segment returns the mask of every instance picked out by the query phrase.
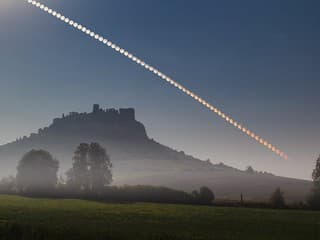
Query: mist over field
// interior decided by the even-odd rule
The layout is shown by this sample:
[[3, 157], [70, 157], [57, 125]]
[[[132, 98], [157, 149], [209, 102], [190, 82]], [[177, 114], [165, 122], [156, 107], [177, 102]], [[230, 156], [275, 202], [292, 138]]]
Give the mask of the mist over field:
[[142, 185], [165, 186], [190, 192], [203, 186], [207, 186], [213, 189], [218, 198], [239, 200], [242, 193], [247, 200], [268, 201], [270, 194], [278, 187], [284, 190], [288, 201], [304, 201], [305, 197], [312, 185], [310, 181], [278, 177], [266, 172], [253, 170], [252, 172], [239, 170], [221, 163], [213, 163], [209, 160], [201, 160], [161, 144], [150, 138], [144, 125], [135, 119], [135, 109], [103, 109], [94, 104], [92, 111], [88, 113], [82, 113], [72, 112], [55, 119], [50, 126], [39, 129], [38, 133], [34, 133], [27, 137], [23, 137], [12, 143], [0, 146], [0, 157], [2, 166], [0, 174], [6, 176], [16, 173], [16, 166], [24, 154], [32, 149], [43, 149], [50, 152], [60, 163], [59, 173], [62, 177], [72, 165], [74, 152], [79, 144], [83, 142], [97, 142], [105, 148], [113, 165], [112, 171], [114, 176], [113, 185]]

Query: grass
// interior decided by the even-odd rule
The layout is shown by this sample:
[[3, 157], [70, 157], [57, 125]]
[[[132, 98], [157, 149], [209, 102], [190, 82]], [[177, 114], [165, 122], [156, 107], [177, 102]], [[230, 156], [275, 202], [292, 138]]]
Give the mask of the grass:
[[251, 240], [297, 240], [301, 239], [320, 240], [320, 212], [287, 210], [254, 209], [196, 206], [163, 204], [136, 203], [128, 204], [115, 204], [78, 200], [63, 200], [37, 199], [2, 195], [0, 199], [0, 239], [55, 239], [87, 239], [98, 240], [102, 239], [159, 240], [169, 239], [180, 240], [236, 240], [240, 239]]

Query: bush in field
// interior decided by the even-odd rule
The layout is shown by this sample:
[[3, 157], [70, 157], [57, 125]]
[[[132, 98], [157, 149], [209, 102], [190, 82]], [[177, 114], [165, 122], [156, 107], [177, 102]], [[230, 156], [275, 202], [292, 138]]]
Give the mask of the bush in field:
[[199, 192], [195, 191], [193, 191], [191, 195], [192, 195], [195, 200], [196, 203], [203, 204], [212, 204], [215, 198], [215, 196], [211, 190], [207, 187], [203, 186], [204, 187], [201, 187]]
[[17, 172], [16, 179], [17, 187], [20, 192], [39, 192], [52, 190], [56, 186], [57, 180], [57, 173], [59, 166], [59, 162], [53, 158], [49, 152], [42, 150], [31, 150], [30, 152], [26, 153], [20, 161], [17, 167]]
[[286, 206], [284, 198], [284, 192], [282, 192], [280, 188], [277, 188], [271, 196], [270, 199], [270, 205], [275, 208], [284, 208]]
[[201, 203], [210, 204], [214, 201], [215, 197], [215, 196], [211, 190], [212, 189], [208, 189], [210, 188], [204, 186], [200, 188], [200, 201]]

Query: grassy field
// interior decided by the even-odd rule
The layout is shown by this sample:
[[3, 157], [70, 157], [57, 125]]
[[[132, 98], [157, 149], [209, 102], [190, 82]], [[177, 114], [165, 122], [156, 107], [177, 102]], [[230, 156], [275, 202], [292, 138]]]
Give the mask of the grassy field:
[[232, 240], [242, 239], [247, 240], [296, 240], [301, 239], [320, 240], [320, 212], [284, 210], [233, 208], [197, 206], [137, 203], [129, 204], [114, 204], [77, 200], [55, 200], [26, 198], [13, 196], [0, 196], [0, 239], [78, 239], [106, 239], [154, 240], [171, 239], [179, 240], [186, 239], [213, 240], [217, 239]]

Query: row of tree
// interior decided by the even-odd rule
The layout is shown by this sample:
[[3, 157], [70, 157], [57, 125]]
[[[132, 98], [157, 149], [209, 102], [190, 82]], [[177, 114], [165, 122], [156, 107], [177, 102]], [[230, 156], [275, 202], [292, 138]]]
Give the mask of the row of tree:
[[119, 201], [140, 201], [163, 202], [175, 203], [198, 204], [212, 204], [215, 197], [212, 191], [206, 187], [201, 187], [199, 191], [194, 191], [190, 193], [185, 192], [162, 187], [140, 186], [109, 187], [113, 180], [112, 169], [112, 164], [106, 151], [99, 143], [81, 143], [76, 149], [74, 153], [72, 167], [66, 172], [66, 179], [59, 180], [57, 176], [59, 165], [59, 161], [54, 158], [50, 153], [44, 150], [32, 150], [25, 154], [19, 162], [17, 168], [17, 173], [16, 177], [10, 177], [2, 179], [0, 183], [0, 192], [16, 193], [34, 196], [86, 198], [98, 200]]
[[[307, 197], [307, 203], [309, 207], [316, 210], [320, 210], [320, 155], [316, 161], [316, 165], [315, 168], [312, 173], [313, 186], [310, 193]], [[284, 192], [279, 188], [277, 188], [271, 196], [269, 202], [269, 204], [273, 207], [278, 208], [282, 208], [286, 207], [286, 205], [284, 197]], [[246, 170], [247, 173], [254, 174], [255, 172], [254, 170], [250, 165]], [[241, 195], [241, 202], [243, 198], [241, 193]]]
[[[111, 172], [112, 165], [109, 157], [106, 152], [106, 150], [97, 143], [86, 144], [88, 143], [82, 143], [77, 148], [74, 154], [72, 168], [67, 173], [67, 179], [66, 184], [75, 189], [98, 192], [112, 182], [112, 170]], [[26, 153], [20, 161], [17, 167], [16, 184], [17, 190], [22, 193], [31, 192], [37, 192], [53, 190], [56, 186], [58, 181], [57, 174], [59, 167], [59, 163], [49, 152], [42, 150], [31, 150], [30, 152]]]
[[[67, 171], [66, 176], [66, 181], [58, 181], [57, 175], [59, 167], [59, 163], [49, 152], [42, 150], [32, 150], [24, 155], [17, 166], [17, 173], [16, 177], [11, 177], [3, 178], [0, 183], [0, 191], [5, 192], [13, 189], [19, 193], [25, 194], [46, 193], [58, 190], [62, 197], [71, 193], [95, 195], [100, 194], [104, 195], [109, 194], [109, 198], [125, 200], [133, 199], [144, 200], [153, 199], [152, 201], [160, 200], [170, 202], [170, 198], [174, 202], [195, 203], [208, 204], [212, 203], [215, 197], [211, 190], [206, 187], [200, 188], [200, 191], [194, 191], [190, 194], [180, 191], [172, 190], [165, 188], [159, 188], [143, 186], [137, 186], [133, 187], [106, 189], [106, 186], [110, 185], [113, 179], [112, 172], [112, 164], [106, 151], [99, 143], [81, 143], [74, 152], [72, 168]], [[320, 209], [320, 155], [316, 162], [315, 168], [312, 174], [313, 186], [307, 200], [308, 205], [313, 209]], [[283, 191], [278, 187], [270, 198], [270, 206], [278, 208], [282, 208], [286, 206]], [[243, 197], [241, 193], [241, 203], [243, 203]]]
[[[311, 192], [307, 198], [307, 203], [310, 208], [316, 210], [320, 210], [320, 155], [316, 161], [316, 165], [315, 168], [312, 173], [313, 186], [311, 190]], [[286, 205], [284, 197], [284, 192], [279, 188], [278, 187], [272, 195], [271, 194], [270, 202], [271, 206], [278, 208], [282, 208], [286, 207]]]

